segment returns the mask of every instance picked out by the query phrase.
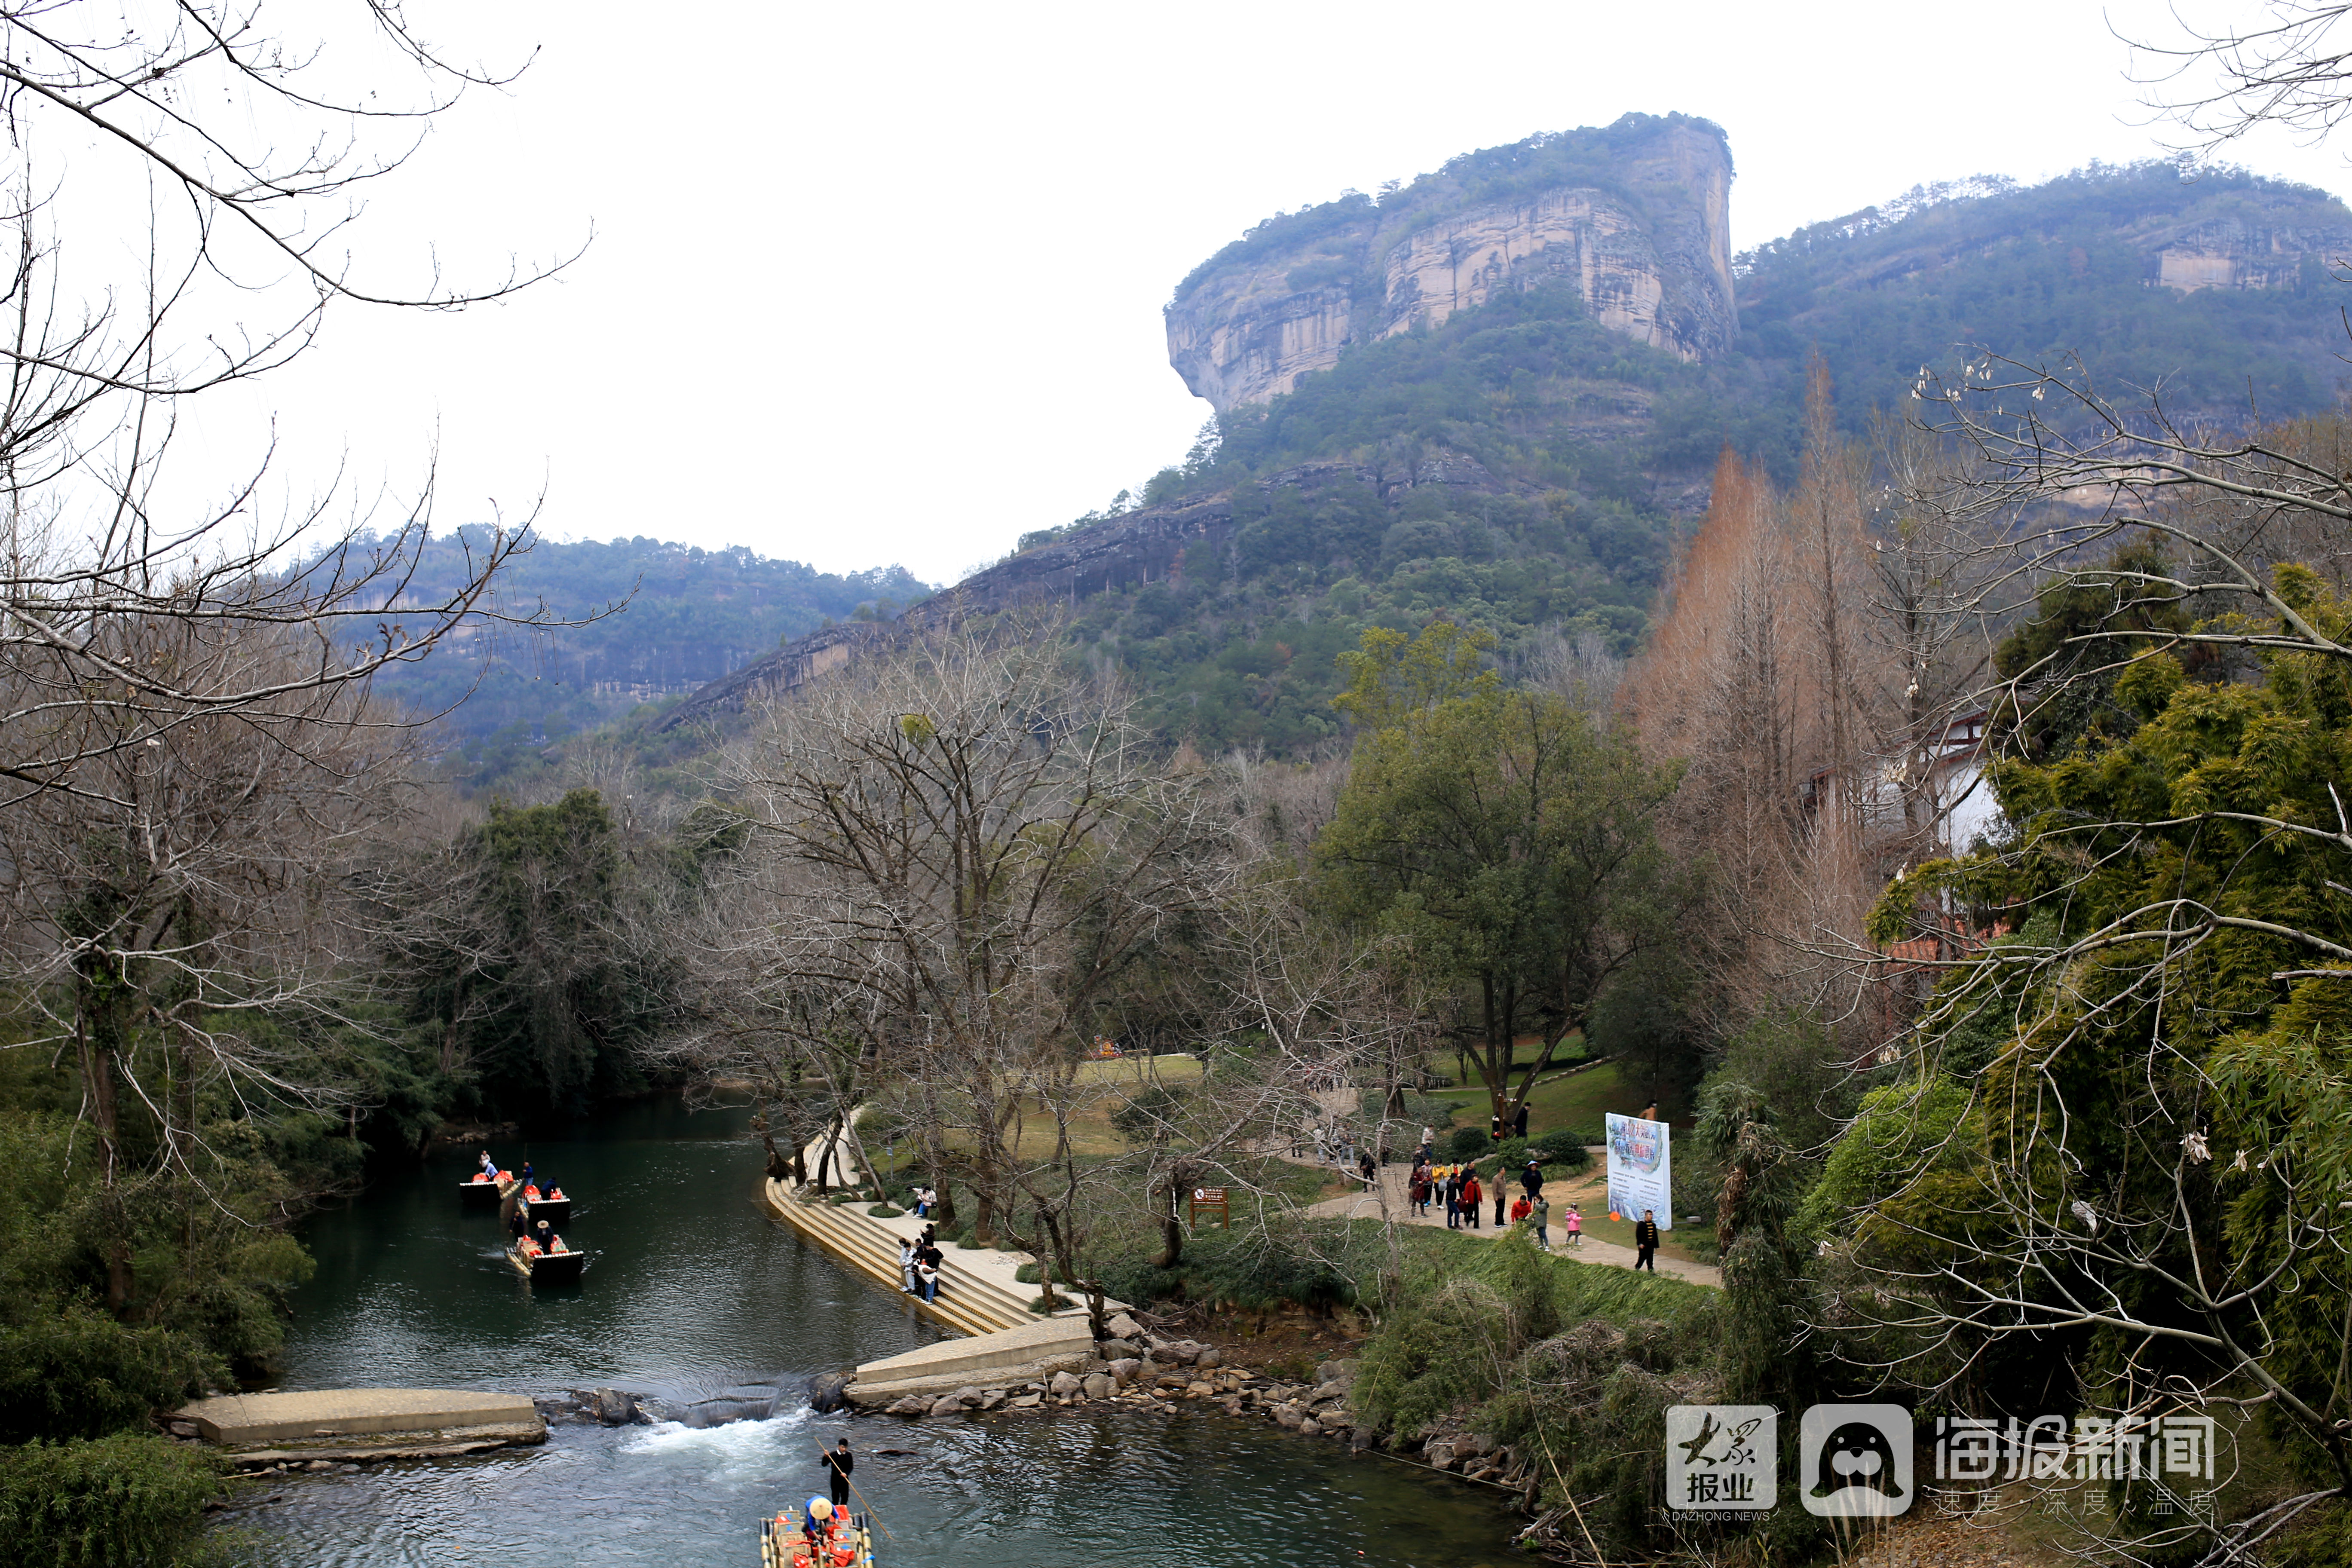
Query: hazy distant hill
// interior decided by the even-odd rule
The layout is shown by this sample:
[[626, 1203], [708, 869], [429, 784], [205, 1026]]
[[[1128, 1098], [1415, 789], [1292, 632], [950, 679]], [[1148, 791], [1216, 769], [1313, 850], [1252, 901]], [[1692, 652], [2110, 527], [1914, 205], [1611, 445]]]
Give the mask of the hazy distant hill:
[[[798, 562], [767, 558], [741, 547], [712, 551], [639, 537], [608, 542], [537, 542], [500, 581], [499, 605], [520, 616], [543, 604], [557, 620], [593, 620], [588, 625], [525, 634], [487, 626], [423, 662], [389, 674], [379, 689], [422, 710], [459, 705], [447, 720], [474, 771], [499, 774], [521, 753], [617, 719], [640, 707], [692, 691], [833, 618], [894, 611], [931, 590], [897, 566], [848, 574], [824, 574]], [[465, 530], [433, 540], [418, 567], [411, 597], [420, 604], [447, 594], [465, 579]], [[468, 698], [486, 654], [489, 671]]]

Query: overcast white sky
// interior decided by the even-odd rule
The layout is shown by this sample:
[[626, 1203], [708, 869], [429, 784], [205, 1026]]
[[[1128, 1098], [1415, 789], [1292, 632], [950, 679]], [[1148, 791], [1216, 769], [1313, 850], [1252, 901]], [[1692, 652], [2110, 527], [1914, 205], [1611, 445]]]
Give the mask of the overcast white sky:
[[[341, 312], [315, 356], [262, 384], [245, 415], [277, 419], [285, 479], [310, 485], [344, 460], [361, 479], [412, 479], [437, 437], [443, 525], [520, 507], [544, 488], [543, 527], [559, 537], [649, 534], [855, 569], [897, 562], [939, 582], [1003, 552], [1021, 531], [1066, 521], [1179, 457], [1209, 411], [1167, 366], [1160, 309], [1192, 266], [1265, 216], [1431, 169], [1456, 153], [1639, 111], [1702, 114], [1727, 128], [1738, 169], [1730, 214], [1738, 248], [1934, 181], [1992, 172], [2028, 180], [2159, 150], [2115, 30], [2159, 40], [2180, 37], [2164, 4], [1982, 0], [1964, 6], [1500, 1], [1471, 8], [1376, 4], [730, 5], [650, 9], [562, 0], [471, 0], [409, 8], [436, 41], [492, 61], [541, 53], [510, 92], [469, 98], [375, 211], [429, 229], [453, 265], [560, 252], [593, 228], [595, 240], [570, 273], [510, 302], [439, 319]], [[2239, 162], [2341, 192], [2352, 187], [2341, 153], [2269, 138], [2243, 147]], [[2258, 13], [2240, 0], [2179, 0], [2183, 16], [2213, 22]], [[222, 451], [247, 436], [214, 413], [204, 433]]]

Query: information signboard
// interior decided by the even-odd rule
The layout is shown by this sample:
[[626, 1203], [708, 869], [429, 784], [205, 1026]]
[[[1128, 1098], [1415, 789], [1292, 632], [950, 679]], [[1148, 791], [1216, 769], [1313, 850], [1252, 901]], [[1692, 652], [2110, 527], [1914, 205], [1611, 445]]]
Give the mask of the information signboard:
[[1653, 1213], [1661, 1232], [1673, 1229], [1670, 1127], [1664, 1122], [1612, 1113], [1605, 1116], [1607, 1194], [1610, 1212], [1630, 1221], [1639, 1221], [1645, 1210]]

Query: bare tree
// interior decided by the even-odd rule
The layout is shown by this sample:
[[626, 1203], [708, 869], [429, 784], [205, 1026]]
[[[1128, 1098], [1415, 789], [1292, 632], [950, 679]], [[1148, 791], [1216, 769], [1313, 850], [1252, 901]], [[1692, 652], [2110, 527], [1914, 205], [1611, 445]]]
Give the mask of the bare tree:
[[[1029, 626], [964, 627], [902, 644], [773, 707], [752, 737], [729, 751], [722, 771], [755, 832], [747, 863], [750, 936], [736, 948], [763, 1026], [845, 1064], [834, 1079], [844, 1114], [878, 1071], [924, 1083], [933, 1155], [954, 1166], [977, 1205], [976, 1234], [987, 1241], [1007, 1222], [1024, 1169], [1066, 1161], [1022, 1145], [1024, 1108], [1049, 1112], [1070, 1099], [1079, 1055], [1101, 1009], [1170, 925], [1213, 900], [1231, 863], [1206, 771], [1172, 772], [1150, 750], [1119, 694], [1060, 667], [1055, 639]], [[1067, 1214], [1067, 1194], [1045, 1206]]]
[[[279, 688], [273, 699], [154, 727], [136, 701], [30, 704], [72, 766], [0, 812], [0, 959], [33, 1026], [19, 1048], [66, 1046], [79, 1068], [85, 1114], [100, 1139], [109, 1200], [129, 1178], [121, 1131], [129, 1098], [158, 1135], [157, 1165], [203, 1185], [205, 1120], [224, 1100], [243, 1121], [287, 1108], [321, 1110], [342, 1103], [340, 1077], [303, 1041], [307, 1030], [343, 1020], [348, 970], [363, 948], [348, 913], [342, 881], [362, 845], [402, 814], [407, 800], [408, 730], [372, 721], [363, 687], [306, 682], [310, 651], [268, 626], [240, 626], [231, 635], [198, 617], [113, 616], [98, 644], [110, 661], [163, 670], [197, 689], [234, 678]], [[109, 1303], [120, 1310], [131, 1289], [127, 1247], [110, 1257]], [[0, 693], [21, 698], [22, 664], [0, 668]]]

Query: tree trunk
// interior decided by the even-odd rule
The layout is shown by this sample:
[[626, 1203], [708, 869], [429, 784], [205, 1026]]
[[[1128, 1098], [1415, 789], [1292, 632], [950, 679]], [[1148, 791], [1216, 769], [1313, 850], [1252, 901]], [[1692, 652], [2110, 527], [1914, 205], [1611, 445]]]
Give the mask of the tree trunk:
[[1184, 1241], [1184, 1231], [1181, 1215], [1181, 1194], [1190, 1184], [1190, 1167], [1181, 1164], [1170, 1170], [1166, 1184], [1167, 1205], [1162, 1216], [1163, 1251], [1154, 1261], [1154, 1268], [1171, 1270], [1181, 1261]]
[[837, 1119], [829, 1119], [826, 1125], [815, 1175], [815, 1183], [820, 1195], [829, 1194], [834, 1152], [837, 1135]]
[[128, 988], [107, 957], [88, 955], [77, 963], [77, 1045], [85, 1103], [99, 1137], [101, 1155], [101, 1208], [110, 1235], [105, 1244], [107, 1274], [105, 1298], [108, 1310], [119, 1317], [127, 1312], [133, 1286], [127, 1219], [120, 1187], [121, 1152], [116, 1074], [123, 1037], [121, 998]]
[[1066, 1250], [1060, 1227], [1046, 1208], [1041, 1205], [1036, 1209], [1037, 1219], [1045, 1235], [1049, 1246], [1039, 1250], [1041, 1293], [1046, 1315], [1050, 1315], [1059, 1308], [1054, 1291], [1054, 1280], [1056, 1263], [1063, 1260]]

